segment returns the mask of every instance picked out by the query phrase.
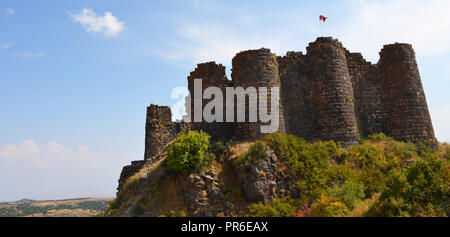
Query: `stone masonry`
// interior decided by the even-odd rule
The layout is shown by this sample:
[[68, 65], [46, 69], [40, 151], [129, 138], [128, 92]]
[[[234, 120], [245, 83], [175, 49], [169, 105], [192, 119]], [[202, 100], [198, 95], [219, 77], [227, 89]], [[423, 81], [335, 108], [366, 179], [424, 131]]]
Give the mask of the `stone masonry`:
[[[188, 76], [188, 89], [193, 95], [194, 79], [203, 79], [202, 84], [203, 90], [211, 86], [218, 87], [223, 93], [225, 102], [225, 87], [270, 87], [280, 87], [280, 122], [279, 131], [295, 135], [311, 141], [318, 140], [333, 140], [347, 146], [358, 143], [359, 138], [382, 132], [398, 140], [416, 142], [422, 141], [427, 142], [433, 146], [437, 144], [413, 48], [410, 44], [397, 43], [384, 46], [380, 53], [380, 61], [376, 64], [372, 64], [364, 59], [360, 53], [352, 53], [345, 49], [340, 41], [329, 37], [320, 37], [314, 42], [309, 44], [306, 55], [301, 52], [289, 52], [283, 57], [277, 56], [265, 48], [240, 52], [233, 58], [232, 81], [227, 78], [224, 66], [211, 62], [201, 64]], [[248, 122], [248, 108], [257, 104], [251, 104], [246, 98], [246, 122], [223, 123], [219, 122], [172, 122], [170, 107], [152, 105], [147, 108], [147, 114], [144, 158], [146, 162], [152, 162], [165, 147], [170, 144], [180, 131], [202, 130], [210, 134], [213, 139], [253, 140], [261, 138], [265, 135], [260, 133], [260, 121], [253, 123]], [[141, 166], [143, 162], [135, 162], [123, 169], [121, 180], [126, 179]], [[191, 98], [191, 107], [187, 108], [188, 112], [193, 111], [194, 98]], [[270, 89], [268, 99], [268, 107], [270, 112]], [[203, 100], [203, 107], [211, 100]], [[194, 121], [193, 113], [189, 117]], [[234, 97], [236, 110], [237, 101]], [[226, 116], [224, 108], [224, 121]]]

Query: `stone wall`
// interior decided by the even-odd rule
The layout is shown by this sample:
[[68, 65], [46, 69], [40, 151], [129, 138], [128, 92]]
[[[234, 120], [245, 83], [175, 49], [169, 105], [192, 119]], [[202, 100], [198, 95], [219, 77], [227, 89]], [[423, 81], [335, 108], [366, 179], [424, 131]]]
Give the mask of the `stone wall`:
[[128, 179], [143, 168], [146, 162], [145, 160], [140, 160], [136, 161], [132, 161], [130, 165], [124, 166], [120, 175], [120, 177], [118, 181], [119, 185], [118, 186], [117, 191], [120, 192], [123, 186]]
[[[214, 62], [198, 64], [195, 70], [188, 76], [188, 87], [192, 95], [194, 88], [194, 79], [201, 78], [203, 90], [211, 86], [218, 87], [222, 92], [226, 101], [225, 87], [256, 87], [280, 87], [280, 124], [279, 131], [289, 133], [310, 140], [334, 140], [346, 146], [358, 143], [358, 139], [376, 133], [382, 132], [404, 141], [426, 141], [434, 145], [436, 141], [413, 49], [410, 44], [401, 44], [385, 45], [380, 54], [380, 60], [376, 65], [366, 61], [360, 53], [352, 53], [345, 49], [340, 41], [329, 37], [319, 37], [307, 47], [307, 55], [300, 52], [288, 52], [286, 56], [278, 57], [265, 48], [240, 52], [233, 59], [232, 81], [228, 80], [225, 73], [225, 67]], [[264, 137], [260, 132], [261, 122], [251, 123], [247, 122], [224, 123], [216, 122], [210, 123], [203, 121], [181, 126], [204, 131], [216, 139], [256, 140]], [[168, 108], [159, 107], [153, 115], [149, 114], [147, 122], [146, 149], [146, 158], [158, 152], [158, 148], [176, 136], [177, 132], [169, 118]], [[258, 103], [250, 105], [247, 97], [244, 103], [246, 110], [246, 122], [249, 119], [248, 108], [257, 107]], [[234, 97], [235, 105], [234, 118], [236, 122], [237, 97]], [[226, 109], [223, 107], [223, 121], [226, 121]], [[270, 112], [270, 91], [269, 89], [268, 110]], [[195, 98], [192, 98], [191, 111], [193, 111]], [[211, 100], [203, 100], [202, 109], [207, 103]], [[191, 120], [195, 119], [191, 113]]]
[[355, 111], [358, 123], [360, 135], [364, 137], [376, 133], [385, 132], [384, 126], [385, 128], [383, 113], [384, 115], [384, 106], [382, 84], [378, 74], [377, 66], [365, 61], [360, 53], [351, 53], [347, 51], [347, 63], [352, 81], [353, 90], [355, 101]]
[[[339, 41], [330, 37], [320, 37], [314, 42], [309, 44], [306, 56], [300, 52], [289, 52], [283, 57], [277, 57], [267, 49], [249, 50], [238, 53], [233, 59], [232, 81], [228, 80], [225, 73], [225, 67], [214, 62], [200, 64], [188, 77], [188, 87], [192, 95], [194, 90], [194, 79], [202, 79], [203, 90], [211, 86], [219, 87], [226, 101], [226, 87], [256, 87], [280, 87], [280, 124], [279, 131], [289, 133], [310, 140], [334, 140], [346, 146], [358, 143], [358, 139], [376, 133], [383, 132], [399, 140], [417, 142], [422, 140], [436, 146], [436, 141], [432, 124], [413, 49], [410, 44], [399, 44], [385, 45], [380, 54], [380, 61], [376, 64], [372, 64], [364, 59], [360, 53], [352, 53], [345, 49]], [[246, 122], [238, 123], [202, 122], [172, 122], [170, 107], [151, 105], [147, 109], [144, 163], [155, 162], [162, 157], [161, 153], [174, 140], [178, 133], [189, 129], [202, 130], [208, 133], [215, 139], [255, 140], [264, 137], [260, 132], [261, 122], [252, 123]], [[145, 164], [137, 161], [124, 168], [121, 177], [122, 183]], [[256, 106], [246, 99], [244, 103], [246, 108], [246, 121], [248, 121], [248, 108]], [[189, 110], [193, 111], [195, 98], [191, 98], [192, 102]], [[211, 100], [204, 100], [200, 106], [204, 107]], [[223, 108], [223, 121], [226, 121], [226, 110]], [[267, 104], [270, 112], [270, 92]], [[234, 97], [236, 111], [237, 101]], [[189, 117], [194, 120], [193, 114]]]
[[159, 154], [167, 145], [173, 141], [180, 132], [185, 131], [192, 127], [192, 124], [181, 122], [180, 123], [171, 121], [171, 112], [170, 107], [166, 106], [160, 106], [152, 104], [147, 109], [146, 129], [145, 142], [145, 148], [144, 159], [146, 160], [151, 159]]
[[285, 115], [286, 127], [286, 131], [299, 137], [302, 137], [308, 140], [312, 140], [314, 135], [314, 128], [312, 114], [313, 116], [312, 99], [312, 84], [307, 74], [307, 68], [308, 68], [305, 56], [300, 52], [288, 52], [286, 56], [282, 57], [278, 57], [279, 68], [279, 72], [281, 83], [281, 104]]

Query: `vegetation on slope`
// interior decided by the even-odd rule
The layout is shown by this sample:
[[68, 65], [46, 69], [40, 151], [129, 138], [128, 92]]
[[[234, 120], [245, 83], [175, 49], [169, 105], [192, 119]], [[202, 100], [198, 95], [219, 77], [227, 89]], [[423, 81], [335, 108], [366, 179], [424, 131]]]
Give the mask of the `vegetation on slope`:
[[[318, 216], [448, 216], [450, 211], [449, 186], [449, 169], [450, 145], [441, 143], [436, 151], [425, 144], [419, 143], [400, 142], [381, 134], [373, 135], [361, 141], [360, 145], [344, 148], [332, 141], [307, 142], [294, 136], [278, 133], [267, 135], [263, 140], [252, 143], [216, 142], [211, 144], [208, 135], [202, 132], [191, 131], [180, 135], [169, 152], [168, 159], [152, 172], [167, 170], [155, 179], [137, 179], [132, 177], [115, 200], [111, 202], [104, 215], [131, 215], [176, 216], [192, 215], [187, 208], [183, 196], [184, 191], [182, 185], [190, 173], [203, 171], [208, 172], [213, 171], [217, 173], [220, 181], [220, 189], [233, 209], [229, 216], [295, 216], [299, 217]], [[278, 158], [279, 168], [286, 170], [295, 182], [291, 188], [295, 190], [291, 195], [275, 198], [271, 203], [253, 203], [248, 200], [232, 167], [240, 163], [250, 167], [267, 158], [267, 151], [273, 151]], [[218, 216], [226, 215], [220, 212]]]

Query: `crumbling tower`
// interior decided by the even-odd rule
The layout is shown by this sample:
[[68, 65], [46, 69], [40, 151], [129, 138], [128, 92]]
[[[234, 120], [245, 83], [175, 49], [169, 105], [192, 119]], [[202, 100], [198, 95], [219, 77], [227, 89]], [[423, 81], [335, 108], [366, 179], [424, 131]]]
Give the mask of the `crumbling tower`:
[[[193, 122], [193, 130], [201, 130], [211, 135], [213, 139], [219, 138], [223, 138], [230, 139], [233, 135], [233, 124], [225, 122], [226, 114], [225, 108], [226, 98], [225, 87], [232, 87], [232, 82], [226, 78], [225, 67], [220, 64], [216, 64], [215, 62], [209, 62], [207, 63], [198, 64], [196, 69], [188, 75], [188, 88], [190, 92], [191, 99], [191, 103], [190, 118]], [[223, 113], [223, 122], [212, 122], [212, 123], [204, 121], [203, 116], [202, 117], [202, 122], [194, 122], [194, 112], [195, 100], [200, 98], [199, 97], [195, 98], [194, 93], [194, 79], [202, 79], [202, 95], [206, 88], [211, 87], [218, 87], [222, 91], [223, 99], [223, 108], [215, 108], [217, 109], [221, 109]], [[209, 99], [202, 99], [202, 111], [207, 104], [215, 98]]]
[[415, 52], [410, 44], [397, 44], [385, 45], [380, 54], [380, 60], [378, 64], [378, 68], [383, 85], [385, 108], [384, 106], [386, 124], [385, 133], [399, 140], [416, 142], [417, 141], [426, 141], [433, 145], [436, 145], [436, 141], [420, 76], [415, 56]]
[[152, 103], [147, 109], [147, 114], [145, 132], [145, 145], [144, 160], [151, 162], [153, 158], [161, 153], [176, 137], [180, 132], [185, 131], [190, 128], [191, 128], [191, 124], [182, 122], [178, 123], [171, 121], [171, 112], [170, 107], [166, 106], [159, 106]]
[[168, 132], [172, 125], [171, 118], [171, 109], [167, 106], [159, 106], [152, 104], [147, 109], [146, 127], [145, 144], [145, 153], [144, 158], [146, 160], [159, 153], [163, 147], [165, 143], [172, 139], [171, 132]]
[[309, 74], [312, 81], [312, 90], [313, 118], [316, 133], [315, 138], [323, 140], [332, 140], [339, 141], [345, 146], [358, 143], [359, 133], [354, 107], [354, 98], [352, 84], [346, 60], [346, 54], [345, 50], [340, 42], [330, 37], [321, 37], [307, 47], [307, 58], [309, 65]]
[[[249, 87], [254, 87], [259, 93], [259, 87], [267, 87], [267, 110], [270, 114], [271, 102], [271, 87], [281, 87], [278, 69], [278, 63], [275, 55], [271, 53], [269, 49], [261, 48], [263, 49], [243, 51], [237, 54], [232, 61], [232, 76], [234, 87], [242, 87], [246, 89]], [[256, 106], [257, 108], [258, 104], [250, 104], [248, 97], [245, 101], [246, 115], [245, 117], [247, 122], [235, 122], [234, 136], [239, 139], [256, 139], [261, 138], [265, 135], [260, 133], [260, 129], [261, 123], [258, 116], [258, 122], [248, 123], [249, 115], [249, 108]], [[285, 132], [283, 112], [280, 107], [279, 129], [277, 130]], [[242, 104], [236, 104], [235, 109], [236, 111], [237, 106], [242, 106]], [[235, 101], [239, 103], [236, 98]]]

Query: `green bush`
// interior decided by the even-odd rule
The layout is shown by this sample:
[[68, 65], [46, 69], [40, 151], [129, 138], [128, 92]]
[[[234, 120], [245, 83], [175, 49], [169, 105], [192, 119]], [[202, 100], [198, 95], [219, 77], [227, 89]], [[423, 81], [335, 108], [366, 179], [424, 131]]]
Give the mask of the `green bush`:
[[189, 172], [193, 170], [201, 168], [206, 157], [208, 157], [208, 151], [210, 144], [210, 136], [202, 131], [190, 131], [190, 130], [186, 133], [181, 133], [176, 139], [173, 144], [169, 147], [168, 151], [167, 164], [169, 169], [175, 172], [180, 173]]
[[329, 182], [326, 171], [329, 166], [331, 158], [340, 155], [340, 147], [334, 141], [320, 142], [313, 144], [307, 143], [307, 142], [292, 135], [288, 135], [280, 133], [273, 133], [265, 137], [265, 140], [270, 148], [275, 151], [276, 154], [282, 162], [286, 164], [297, 180], [295, 187], [299, 192], [300, 198], [311, 202], [320, 197], [320, 194], [326, 189]]
[[223, 157], [227, 151], [227, 146], [221, 141], [216, 141], [218, 142], [214, 142], [210, 147], [210, 152], [215, 155], [218, 159]]
[[381, 192], [384, 187], [386, 179], [386, 174], [385, 174], [379, 169], [374, 169], [376, 168], [372, 169], [367, 169], [362, 171], [358, 177], [358, 181], [364, 184], [365, 190], [365, 197], [369, 198], [373, 196], [374, 194], [379, 193]]
[[290, 204], [288, 200], [280, 199], [274, 199], [272, 203], [269, 204], [257, 203], [250, 204], [248, 207], [249, 211], [249, 216], [254, 217], [289, 217], [293, 215], [296, 209], [293, 205]]
[[409, 167], [405, 169], [399, 169], [392, 171], [388, 180], [387, 184], [380, 197], [378, 215], [387, 216], [445, 216], [449, 208], [449, 187], [448, 183], [449, 177], [448, 169], [442, 160], [432, 157], [418, 160]]
[[348, 157], [346, 157], [346, 160], [354, 164], [361, 169], [370, 169], [383, 168], [387, 167], [388, 163], [385, 155], [382, 149], [377, 147], [370, 143], [363, 143], [363, 144], [356, 146], [351, 147], [349, 151]]
[[344, 183], [349, 180], [355, 180], [357, 176], [357, 174], [349, 167], [343, 164], [338, 164], [340, 165], [334, 165], [329, 167], [326, 171], [326, 175], [328, 178], [328, 186], [332, 186], [337, 184]]
[[415, 157], [419, 156], [418, 155], [416, 151], [417, 149], [415, 143], [405, 142], [390, 141], [387, 145], [386, 154], [387, 155], [398, 157], [403, 160]]
[[353, 210], [360, 201], [365, 197], [364, 190], [364, 186], [361, 184], [356, 182], [350, 181], [346, 181], [345, 183], [340, 186], [339, 185], [335, 185], [335, 186], [327, 190], [325, 194], [328, 196], [332, 196], [337, 198], [337, 200], [343, 203], [347, 206], [349, 210]]
[[447, 144], [446, 143], [445, 152], [443, 156], [444, 159], [449, 160], [450, 158], [450, 146]]
[[312, 204], [311, 207], [311, 211], [313, 216], [318, 217], [340, 217], [345, 216], [345, 215], [348, 211], [348, 210], [345, 204], [339, 201], [335, 197], [327, 196], [322, 195], [319, 200], [318, 202]]
[[251, 145], [247, 153], [241, 154], [239, 158], [234, 162], [238, 163], [242, 163], [246, 166], [250, 166], [252, 164], [256, 163], [256, 162], [264, 160], [268, 158], [267, 153], [266, 153], [269, 148], [265, 145], [263, 141], [258, 140]]
[[376, 133], [378, 134], [373, 134], [369, 135], [368, 140], [371, 141], [393, 141], [394, 139], [390, 137], [389, 137], [383, 133]]
[[289, 135], [277, 132], [265, 136], [264, 140], [266, 141], [268, 145], [275, 153], [278, 157], [288, 157], [291, 159], [296, 159], [297, 156], [298, 158], [298, 148], [299, 148], [301, 144], [306, 143], [303, 139], [298, 138], [293, 135]]

